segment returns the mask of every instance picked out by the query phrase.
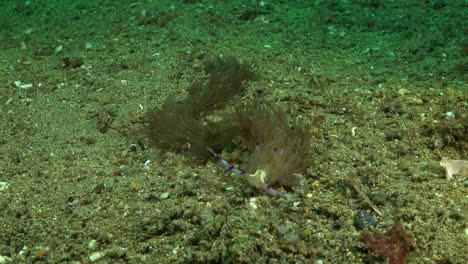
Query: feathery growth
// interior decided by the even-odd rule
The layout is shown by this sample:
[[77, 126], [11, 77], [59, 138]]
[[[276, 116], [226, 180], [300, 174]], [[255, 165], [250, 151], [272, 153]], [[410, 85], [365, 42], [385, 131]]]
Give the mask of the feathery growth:
[[[235, 111], [222, 111], [232, 99], [242, 91], [244, 82], [253, 79], [255, 75], [250, 66], [239, 63], [236, 59], [230, 58], [225, 60], [216, 60], [206, 67], [210, 78], [205, 82], [195, 82], [190, 88], [188, 96], [185, 100], [178, 102], [171, 98], [166, 99], [161, 108], [148, 112], [148, 125], [145, 130], [146, 134], [156, 147], [165, 150], [177, 151], [201, 160], [206, 160], [211, 154], [230, 171], [257, 188], [277, 197], [291, 199], [291, 195], [281, 193], [273, 189], [272, 185], [277, 184], [285, 186], [292, 186], [298, 184], [300, 179], [296, 176], [312, 163], [311, 155], [308, 128], [299, 126], [297, 120], [293, 121], [291, 126], [284, 110], [270, 103], [255, 100], [246, 104], [234, 103]], [[226, 144], [230, 144], [234, 139], [239, 137], [241, 143], [249, 148], [251, 152], [248, 164], [249, 171], [254, 171], [254, 174], [243, 173], [222, 158], [218, 153]]]

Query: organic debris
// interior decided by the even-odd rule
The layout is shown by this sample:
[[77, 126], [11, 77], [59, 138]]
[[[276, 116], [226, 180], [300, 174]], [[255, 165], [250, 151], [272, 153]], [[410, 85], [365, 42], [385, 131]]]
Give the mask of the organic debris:
[[366, 194], [364, 190], [365, 188], [361, 182], [358, 177], [352, 174], [347, 174], [344, 178], [345, 183], [362, 198], [374, 211], [377, 215], [381, 216], [382, 214], [380, 210], [378, 209], [377, 205], [372, 202]]
[[[448, 180], [450, 180], [454, 178], [459, 181], [462, 181], [468, 178], [468, 161], [462, 160], [452, 160], [448, 159], [444, 156], [440, 162], [440, 166], [444, 167], [446, 171], [446, 176]], [[455, 178], [454, 175], [458, 175]]]
[[407, 233], [403, 225], [400, 222], [393, 225], [389, 230], [382, 234], [371, 234], [367, 232], [363, 233], [361, 239], [367, 246], [373, 256], [377, 256], [386, 257], [390, 264], [402, 264], [406, 263], [406, 258], [409, 252], [414, 241], [414, 237], [410, 234]]

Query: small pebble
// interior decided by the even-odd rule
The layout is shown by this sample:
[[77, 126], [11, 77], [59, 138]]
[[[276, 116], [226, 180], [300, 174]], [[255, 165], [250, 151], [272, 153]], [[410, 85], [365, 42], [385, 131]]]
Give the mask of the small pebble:
[[407, 89], [401, 88], [403, 89], [399, 89], [398, 91], [398, 93], [400, 96], [404, 96], [408, 94], [409, 94], [409, 90]]
[[93, 262], [97, 261], [105, 256], [105, 253], [103, 252], [96, 252], [92, 253], [89, 257], [89, 259], [92, 263]]
[[367, 227], [374, 226], [372, 227], [376, 227], [378, 223], [378, 219], [373, 216], [366, 211], [364, 210], [360, 210], [355, 217], [354, 221], [354, 225], [357, 230], [362, 230]]
[[152, 252], [153, 250], [153, 248], [151, 246], [147, 245], [148, 246], [145, 246], [140, 250], [140, 254], [148, 254]]
[[10, 263], [11, 262], [11, 258], [10, 258], [6, 256], [0, 255], [0, 264], [6, 263]]
[[164, 192], [166, 193], [162, 193], [160, 196], [161, 201], [163, 199], [167, 199], [169, 197], [169, 193], [168, 192]]
[[449, 121], [450, 120], [456, 119], [455, 118], [455, 114], [452, 112], [447, 112], [445, 115], [445, 119]]
[[98, 194], [102, 193], [105, 189], [106, 188], [105, 184], [104, 184], [100, 183], [102, 184], [97, 184], [94, 189], [94, 192]]
[[249, 207], [254, 210], [255, 210], [257, 209], [256, 200], [255, 198], [251, 198], [249, 202]]
[[91, 249], [96, 249], [98, 245], [98, 241], [94, 239], [92, 239], [88, 244], [88, 248]]
[[137, 182], [132, 182], [130, 185], [130, 189], [134, 192], [139, 192], [143, 188], [142, 184], [141, 184]]
[[4, 190], [8, 189], [9, 185], [7, 182], [0, 182], [0, 191], [6, 191]]

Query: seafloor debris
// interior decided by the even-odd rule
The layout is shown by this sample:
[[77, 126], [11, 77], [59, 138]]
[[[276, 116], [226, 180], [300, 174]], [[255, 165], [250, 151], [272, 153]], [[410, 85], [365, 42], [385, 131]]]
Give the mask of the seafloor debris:
[[444, 156], [440, 162], [440, 166], [444, 167], [446, 171], [446, 175], [447, 179], [455, 179], [459, 181], [462, 181], [468, 178], [468, 161], [462, 160], [454, 160], [448, 159]]
[[411, 234], [407, 233], [402, 223], [398, 222], [399, 223], [394, 224], [391, 228], [384, 233], [374, 234], [367, 232], [363, 233], [361, 239], [367, 246], [373, 256], [387, 257], [389, 264], [402, 264], [406, 263], [406, 258], [409, 252], [414, 241], [414, 238]]

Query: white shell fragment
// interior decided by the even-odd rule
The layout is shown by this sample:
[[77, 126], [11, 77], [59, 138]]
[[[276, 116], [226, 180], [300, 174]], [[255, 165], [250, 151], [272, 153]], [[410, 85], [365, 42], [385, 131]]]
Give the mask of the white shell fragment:
[[468, 176], [468, 161], [462, 160], [452, 160], [448, 159], [444, 156], [440, 162], [440, 166], [444, 167], [446, 171], [446, 176], [449, 180], [454, 178], [454, 175], [459, 174], [457, 178], [457, 179], [462, 180], [466, 179]]

